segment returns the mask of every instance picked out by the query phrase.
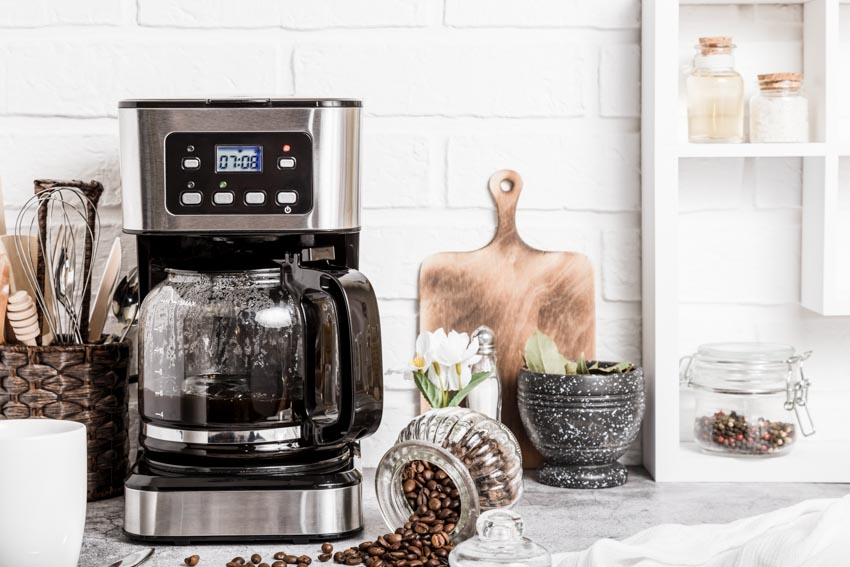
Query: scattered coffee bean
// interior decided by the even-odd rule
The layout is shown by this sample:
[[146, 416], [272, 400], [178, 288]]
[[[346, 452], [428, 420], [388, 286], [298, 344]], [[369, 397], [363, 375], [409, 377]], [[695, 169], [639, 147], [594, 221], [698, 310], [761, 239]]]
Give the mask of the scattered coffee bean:
[[250, 560], [252, 564], [257, 565], [262, 561], [262, 557], [260, 555], [255, 553], [256, 554], [251, 555]]
[[258, 565], [258, 567], [270, 567], [268, 563], [263, 562]]
[[184, 561], [185, 565], [192, 567], [196, 566], [199, 564], [200, 560], [200, 556], [196, 554], [185, 558]]
[[330, 560], [332, 558], [332, 554], [330, 553], [322, 553], [317, 557], [318, 561], [322, 562], [326, 562]]
[[297, 558], [298, 559], [298, 563], [301, 564], [309, 565], [312, 563], [312, 559], [308, 556], [306, 555], [302, 555]]
[[332, 553], [334, 548], [332, 544], [328, 542], [329, 543], [323, 543], [321, 547], [322, 553]]
[[285, 563], [290, 565], [294, 565], [298, 563], [298, 557], [294, 555], [285, 555], [283, 559]]
[[276, 561], [272, 564], [272, 567], [286, 567], [286, 563], [284, 561], [280, 560]]
[[282, 560], [285, 558], [286, 554], [284, 551], [278, 551], [280, 552], [276, 552], [273, 557], [276, 560]]

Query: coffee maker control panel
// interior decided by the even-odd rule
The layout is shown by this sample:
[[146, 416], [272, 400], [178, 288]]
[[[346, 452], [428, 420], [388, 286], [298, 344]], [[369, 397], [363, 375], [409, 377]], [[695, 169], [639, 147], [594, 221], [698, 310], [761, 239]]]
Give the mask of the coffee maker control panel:
[[305, 132], [171, 132], [165, 138], [165, 194], [166, 208], [173, 215], [271, 214], [296, 215], [309, 213], [313, 207], [313, 181], [312, 138]]

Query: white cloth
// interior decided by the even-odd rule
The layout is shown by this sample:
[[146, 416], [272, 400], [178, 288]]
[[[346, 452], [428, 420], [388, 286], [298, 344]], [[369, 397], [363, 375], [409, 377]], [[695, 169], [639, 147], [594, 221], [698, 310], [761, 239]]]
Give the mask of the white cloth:
[[603, 539], [581, 552], [554, 555], [552, 563], [557, 567], [831, 567], [850, 566], [850, 495], [839, 499], [808, 500], [791, 507], [725, 524], [683, 525], [663, 525], [650, 528], [621, 541]]

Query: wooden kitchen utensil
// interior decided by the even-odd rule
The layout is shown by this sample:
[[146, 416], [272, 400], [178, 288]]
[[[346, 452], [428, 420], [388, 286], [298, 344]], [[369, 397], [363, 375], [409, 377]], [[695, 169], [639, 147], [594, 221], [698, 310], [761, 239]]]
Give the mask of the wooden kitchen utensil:
[[553, 338], [564, 356], [577, 359], [582, 351], [589, 360], [595, 358], [595, 299], [593, 266], [585, 255], [572, 252], [544, 252], [528, 246], [519, 236], [515, 223], [516, 207], [523, 185], [520, 175], [513, 170], [499, 170], [491, 176], [488, 187], [498, 209], [498, 225], [495, 236], [488, 245], [478, 251], [440, 253], [428, 257], [422, 264], [419, 283], [420, 309], [420, 331], [432, 331], [440, 327], [469, 333], [482, 324], [494, 329], [503, 396], [502, 420], [517, 437], [521, 446], [525, 468], [535, 468], [542, 464], [542, 459], [525, 434], [517, 409], [516, 382], [519, 370], [524, 364], [523, 355], [526, 339], [538, 328]]
[[17, 339], [26, 345], [33, 346], [37, 345], [35, 339], [41, 334], [36, 306], [31, 296], [25, 290], [21, 290], [9, 296], [7, 310], [11, 326]]
[[10, 264], [8, 256], [4, 254], [0, 256], [0, 344], [5, 344], [5, 325], [8, 300], [10, 295]]
[[120, 238], [116, 237], [111, 248], [95, 298], [89, 324], [89, 330], [88, 339], [90, 343], [100, 340], [111, 304], [112, 292], [118, 279], [122, 261], [122, 251]]

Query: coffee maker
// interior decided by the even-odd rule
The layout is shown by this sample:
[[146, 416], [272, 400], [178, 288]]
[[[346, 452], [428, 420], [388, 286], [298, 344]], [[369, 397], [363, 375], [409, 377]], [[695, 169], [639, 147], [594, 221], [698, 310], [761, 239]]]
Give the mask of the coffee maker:
[[124, 232], [136, 235], [140, 289], [143, 299], [139, 321], [140, 451], [125, 485], [124, 532], [133, 539], [170, 542], [241, 540], [314, 541], [345, 537], [362, 530], [359, 440], [378, 429], [383, 399], [380, 331], [376, 297], [368, 280], [358, 272], [360, 217], [360, 101], [335, 99], [214, 99], [206, 100], [124, 100], [119, 105]]

